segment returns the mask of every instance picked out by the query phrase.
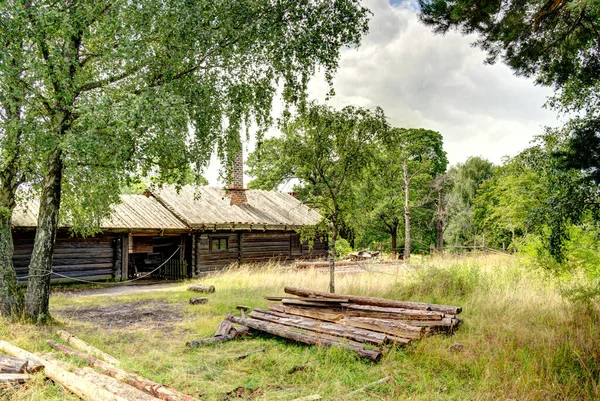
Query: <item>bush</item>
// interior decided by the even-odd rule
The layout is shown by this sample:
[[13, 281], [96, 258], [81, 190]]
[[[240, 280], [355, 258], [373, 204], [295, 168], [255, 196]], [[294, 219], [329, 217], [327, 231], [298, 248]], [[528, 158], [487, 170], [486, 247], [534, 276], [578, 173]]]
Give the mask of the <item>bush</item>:
[[340, 238], [336, 240], [335, 248], [335, 252], [336, 258], [341, 258], [346, 256], [351, 252], [353, 251], [349, 243], [346, 239]]

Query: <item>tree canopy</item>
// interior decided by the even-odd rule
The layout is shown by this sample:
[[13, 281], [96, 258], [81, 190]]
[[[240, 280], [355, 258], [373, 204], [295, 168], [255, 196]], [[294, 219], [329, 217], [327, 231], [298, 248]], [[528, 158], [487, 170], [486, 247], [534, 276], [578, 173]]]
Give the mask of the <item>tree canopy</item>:
[[[0, 41], [7, 50], [0, 60], [0, 85], [10, 93], [21, 93], [23, 121], [33, 121], [40, 125], [28, 150], [40, 160], [30, 181], [39, 189], [40, 207], [27, 296], [27, 313], [34, 319], [43, 318], [47, 312], [47, 292], [54, 240], [60, 214], [73, 220], [83, 233], [93, 233], [100, 218], [110, 212], [109, 206], [118, 200], [120, 188], [134, 178], [151, 174], [160, 182], [186, 183], [191, 172], [198, 180], [216, 144], [225, 166], [229, 166], [240, 146], [240, 134], [254, 123], [259, 127], [259, 136], [271, 122], [271, 105], [277, 89], [281, 84], [285, 103], [303, 105], [309, 78], [319, 66], [330, 83], [337, 66], [341, 46], [357, 45], [367, 29], [368, 10], [353, 0], [308, 2], [251, 0], [237, 1], [119, 1], [35, 2], [12, 0], [0, 4]], [[3, 149], [3, 157], [10, 157], [10, 150]], [[10, 133], [3, 124], [3, 137]], [[9, 216], [12, 210], [9, 204], [6, 209]]]
[[338, 111], [327, 106], [311, 104], [306, 111], [282, 127], [282, 137], [267, 139], [249, 158], [250, 174], [257, 178], [250, 183], [250, 187], [272, 189], [287, 180], [295, 179], [299, 182], [295, 189], [299, 198], [309, 205], [318, 208], [331, 225], [330, 239], [330, 290], [334, 292], [334, 272], [335, 242], [344, 220], [349, 217], [351, 209], [354, 205], [354, 185], [373, 155], [372, 149], [375, 138], [387, 135], [388, 126], [384, 113], [380, 108], [370, 110], [349, 106]]

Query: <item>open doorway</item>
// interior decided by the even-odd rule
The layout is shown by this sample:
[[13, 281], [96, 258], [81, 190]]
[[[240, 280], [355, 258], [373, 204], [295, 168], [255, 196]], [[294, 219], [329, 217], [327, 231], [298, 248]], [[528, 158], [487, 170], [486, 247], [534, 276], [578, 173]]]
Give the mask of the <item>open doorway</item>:
[[189, 261], [186, 261], [186, 246], [185, 236], [177, 235], [150, 236], [138, 235], [130, 235], [129, 240], [128, 275], [130, 279], [134, 278], [145, 277], [157, 279], [176, 280], [184, 279], [189, 277], [188, 271]]

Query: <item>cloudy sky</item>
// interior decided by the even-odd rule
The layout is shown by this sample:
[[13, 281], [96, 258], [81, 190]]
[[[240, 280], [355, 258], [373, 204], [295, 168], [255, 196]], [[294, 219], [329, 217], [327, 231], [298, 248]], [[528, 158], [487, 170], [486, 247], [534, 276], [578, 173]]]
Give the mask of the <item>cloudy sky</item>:
[[[368, 0], [364, 3], [374, 14], [370, 23], [370, 31], [358, 49], [347, 49], [343, 51], [339, 69], [334, 82], [336, 96], [329, 100], [330, 105], [340, 108], [350, 104], [365, 107], [382, 106], [392, 125], [400, 127], [422, 127], [438, 131], [444, 136], [444, 145], [451, 164], [462, 162], [470, 156], [482, 156], [498, 164], [505, 155], [514, 155], [527, 146], [534, 136], [540, 134], [543, 126], [557, 124], [555, 113], [542, 107], [550, 93], [550, 89], [535, 86], [531, 80], [514, 76], [501, 62], [491, 66], [484, 64], [485, 53], [471, 46], [474, 38], [451, 33], [444, 36], [433, 34], [429, 28], [420, 23], [412, 3], [390, 4], [388, 0]], [[310, 94], [313, 99], [324, 102], [328, 88], [322, 76], [318, 75], [311, 81]], [[207, 176], [211, 185], [219, 185], [216, 159], [209, 169]], [[270, 135], [277, 135], [277, 131], [272, 130]], [[251, 151], [253, 144], [247, 144]]]

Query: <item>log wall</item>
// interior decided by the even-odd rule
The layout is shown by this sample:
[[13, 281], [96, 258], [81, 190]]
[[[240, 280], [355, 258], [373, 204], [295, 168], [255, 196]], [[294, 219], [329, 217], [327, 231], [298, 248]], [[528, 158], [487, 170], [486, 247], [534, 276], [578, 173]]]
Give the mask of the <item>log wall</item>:
[[[211, 234], [204, 233], [200, 234], [196, 234], [195, 260], [196, 262], [195, 275], [200, 275], [224, 269], [226, 267], [239, 261], [238, 234], [230, 232], [226, 232], [220, 233], [216, 232]], [[211, 240], [216, 240], [219, 239], [228, 239], [228, 249], [210, 250]]]
[[[283, 262], [298, 259], [317, 258], [326, 256], [327, 245], [323, 242], [316, 240], [311, 250], [306, 242], [299, 247], [294, 247], [294, 239], [298, 234], [288, 231], [265, 231], [263, 232], [221, 232], [199, 233], [194, 236], [192, 246], [193, 250], [192, 261], [194, 268], [194, 275], [200, 275], [221, 270], [235, 263], [257, 263], [273, 261], [279, 261]], [[227, 238], [229, 247], [227, 250], [217, 250], [210, 247], [211, 239]]]
[[[119, 268], [116, 264], [116, 247], [122, 246], [118, 235], [114, 234], [99, 235], [91, 238], [83, 238], [71, 237], [68, 232], [58, 231], [55, 247], [52, 270], [66, 276], [89, 280], [104, 280], [114, 278], [115, 270]], [[24, 279], [28, 273], [30, 259], [33, 248], [34, 238], [34, 232], [14, 232], [13, 236], [15, 249], [13, 259], [14, 264], [17, 275], [20, 279]], [[52, 282], [68, 280], [52, 274]]]

